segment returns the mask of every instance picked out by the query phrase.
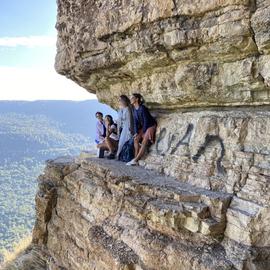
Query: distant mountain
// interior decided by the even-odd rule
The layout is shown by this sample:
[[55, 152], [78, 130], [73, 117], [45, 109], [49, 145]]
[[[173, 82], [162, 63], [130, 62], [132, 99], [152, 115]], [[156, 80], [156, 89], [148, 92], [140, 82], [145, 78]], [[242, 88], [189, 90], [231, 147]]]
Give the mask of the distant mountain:
[[100, 103], [96, 100], [89, 100], [85, 101], [37, 101], [33, 102], [23, 101], [0, 101], [0, 115], [3, 113], [14, 113], [28, 115], [44, 115], [48, 118], [62, 124], [62, 131], [74, 133], [79, 133], [94, 139], [94, 134], [93, 130], [95, 127], [96, 118], [95, 120], [95, 112], [100, 110], [104, 114], [112, 114], [114, 118], [117, 116], [116, 112], [112, 110], [109, 106]]
[[15, 162], [25, 158], [31, 158], [33, 157], [37, 160], [43, 160], [47, 158], [51, 155], [58, 155], [64, 152], [67, 154], [75, 154], [79, 152], [81, 148], [90, 148], [93, 143], [90, 138], [81, 133], [68, 133], [65, 128], [64, 124], [51, 120], [45, 115], [29, 115], [14, 113], [4, 113], [0, 115], [0, 162], [7, 160], [11, 162]]
[[94, 139], [95, 133], [95, 111], [101, 111], [105, 114], [111, 114], [116, 117], [116, 112], [107, 106], [99, 103], [96, 99], [82, 102], [60, 101], [41, 101], [31, 102], [13, 101], [15, 102], [6, 101], [0, 102], [0, 260], [4, 249], [11, 249], [13, 243], [17, 241], [26, 234], [30, 233], [33, 225], [35, 212], [34, 209], [34, 198], [36, 191], [37, 184], [36, 179], [38, 175], [42, 173], [46, 159], [54, 158], [58, 156], [67, 155], [76, 155], [82, 150], [91, 150], [95, 151]]

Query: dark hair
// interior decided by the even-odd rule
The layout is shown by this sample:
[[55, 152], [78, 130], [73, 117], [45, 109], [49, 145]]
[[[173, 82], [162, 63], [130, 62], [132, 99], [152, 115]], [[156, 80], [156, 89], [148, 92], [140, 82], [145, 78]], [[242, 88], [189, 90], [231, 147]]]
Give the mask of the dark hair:
[[100, 115], [102, 117], [103, 117], [103, 113], [99, 112], [96, 112], [95, 116]]
[[137, 93], [133, 93], [132, 95], [136, 98], [138, 99], [138, 103], [141, 105], [144, 104], [145, 101], [144, 100], [143, 96], [141, 94]]
[[114, 124], [113, 117], [110, 115], [106, 115], [105, 118], [107, 118], [109, 121], [109, 125], [110, 125]]
[[133, 136], [134, 134], [134, 121], [133, 110], [133, 106], [132, 106], [129, 98], [125, 95], [121, 95], [120, 98], [121, 101], [128, 107], [130, 119], [130, 131]]

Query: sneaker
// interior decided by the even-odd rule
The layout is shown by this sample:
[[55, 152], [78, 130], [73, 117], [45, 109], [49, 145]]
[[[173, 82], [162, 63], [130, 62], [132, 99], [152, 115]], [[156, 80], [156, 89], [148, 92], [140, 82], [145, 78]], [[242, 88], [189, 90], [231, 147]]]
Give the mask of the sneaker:
[[129, 162], [125, 164], [128, 166], [134, 166], [138, 165], [138, 162], [134, 159], [133, 159]]

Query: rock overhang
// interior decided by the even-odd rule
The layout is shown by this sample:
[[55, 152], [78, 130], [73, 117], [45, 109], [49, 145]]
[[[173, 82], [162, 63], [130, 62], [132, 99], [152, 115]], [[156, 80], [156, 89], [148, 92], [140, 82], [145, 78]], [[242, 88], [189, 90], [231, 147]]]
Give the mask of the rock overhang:
[[95, 93], [100, 100], [115, 107], [117, 103], [117, 97], [121, 94], [130, 94], [134, 92], [141, 92], [151, 107], [158, 109], [165, 109], [189, 107], [232, 106], [269, 104], [269, 61], [269, 14], [270, 8], [266, 1], [258, 1], [256, 6], [253, 1], [240, 0], [236, 1], [229, 0], [225, 1], [160, 1], [156, 0], [146, 1], [114, 1], [110, 0], [102, 1], [58, 1], [58, 50], [56, 58], [56, 70], [70, 78], [85, 88], [90, 92]]

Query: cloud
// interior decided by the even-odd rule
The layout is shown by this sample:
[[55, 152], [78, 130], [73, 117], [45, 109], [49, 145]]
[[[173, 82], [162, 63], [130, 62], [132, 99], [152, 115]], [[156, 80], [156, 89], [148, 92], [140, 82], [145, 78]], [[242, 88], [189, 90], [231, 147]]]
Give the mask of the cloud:
[[20, 68], [12, 67], [0, 67], [0, 100], [80, 100], [93, 99], [97, 97], [89, 93], [78, 85], [62, 76], [57, 74], [53, 69]]
[[0, 47], [16, 47], [20, 46], [33, 48], [36, 47], [54, 47], [56, 44], [56, 37], [54, 36], [26, 36], [24, 37], [0, 37]]

